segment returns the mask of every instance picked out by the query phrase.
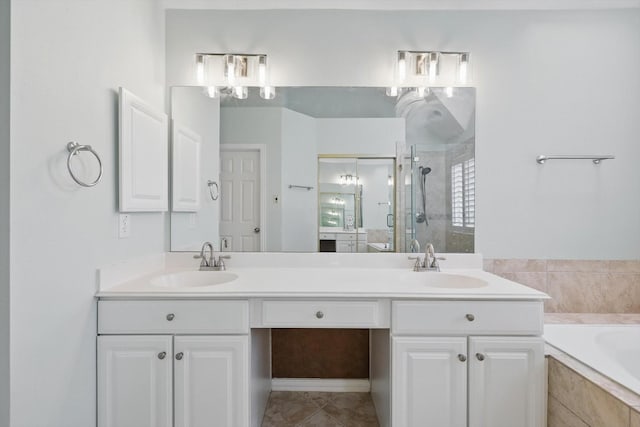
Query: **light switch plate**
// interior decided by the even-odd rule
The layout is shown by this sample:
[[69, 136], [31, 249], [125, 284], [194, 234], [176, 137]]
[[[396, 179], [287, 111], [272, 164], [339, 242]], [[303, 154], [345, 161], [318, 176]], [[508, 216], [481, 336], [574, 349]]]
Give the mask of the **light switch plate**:
[[130, 237], [131, 233], [131, 219], [129, 214], [120, 214], [119, 217], [119, 238], [126, 238]]

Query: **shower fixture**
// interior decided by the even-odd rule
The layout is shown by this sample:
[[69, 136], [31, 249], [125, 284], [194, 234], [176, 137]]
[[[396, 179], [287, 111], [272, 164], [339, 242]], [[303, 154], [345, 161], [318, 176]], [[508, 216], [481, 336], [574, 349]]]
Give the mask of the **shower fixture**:
[[422, 202], [422, 212], [416, 212], [416, 223], [425, 223], [425, 226], [428, 226], [428, 221], [426, 213], [427, 202], [426, 199], [426, 176], [433, 170], [429, 167], [425, 167], [421, 166], [418, 169], [419, 173], [420, 187]]

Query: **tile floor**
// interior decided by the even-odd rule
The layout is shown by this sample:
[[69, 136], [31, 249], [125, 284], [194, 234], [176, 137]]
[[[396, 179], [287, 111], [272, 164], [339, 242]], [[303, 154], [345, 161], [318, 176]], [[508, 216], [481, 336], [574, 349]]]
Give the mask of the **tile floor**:
[[261, 427], [379, 427], [370, 393], [341, 393], [319, 392], [285, 392], [271, 392]]

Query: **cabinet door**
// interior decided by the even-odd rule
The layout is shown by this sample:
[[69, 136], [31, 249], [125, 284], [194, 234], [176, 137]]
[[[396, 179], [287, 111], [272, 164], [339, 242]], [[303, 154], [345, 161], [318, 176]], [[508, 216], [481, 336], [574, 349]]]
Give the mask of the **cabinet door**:
[[175, 387], [175, 427], [248, 427], [248, 402], [248, 336], [176, 336], [174, 341]]
[[172, 336], [124, 336], [114, 335], [112, 336], [99, 336], [97, 352], [98, 418], [98, 427], [171, 427], [173, 419], [172, 409], [173, 405], [172, 386]]
[[352, 242], [348, 241], [344, 240], [346, 241], [337, 240], [336, 243], [336, 252], [353, 252], [352, 246]]
[[466, 427], [467, 419], [467, 369], [466, 356], [467, 352], [466, 337], [442, 337], [424, 338], [394, 337], [392, 347], [392, 425], [402, 427], [424, 426], [443, 427]]
[[469, 427], [544, 427], [544, 400], [544, 343], [541, 337], [471, 337], [469, 343]]

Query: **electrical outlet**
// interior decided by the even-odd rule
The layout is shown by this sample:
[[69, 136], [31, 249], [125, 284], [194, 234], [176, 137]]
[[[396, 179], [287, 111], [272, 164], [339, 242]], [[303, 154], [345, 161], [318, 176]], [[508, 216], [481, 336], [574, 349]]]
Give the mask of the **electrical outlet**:
[[119, 238], [126, 238], [130, 237], [131, 233], [131, 219], [129, 214], [120, 214], [119, 217]]

